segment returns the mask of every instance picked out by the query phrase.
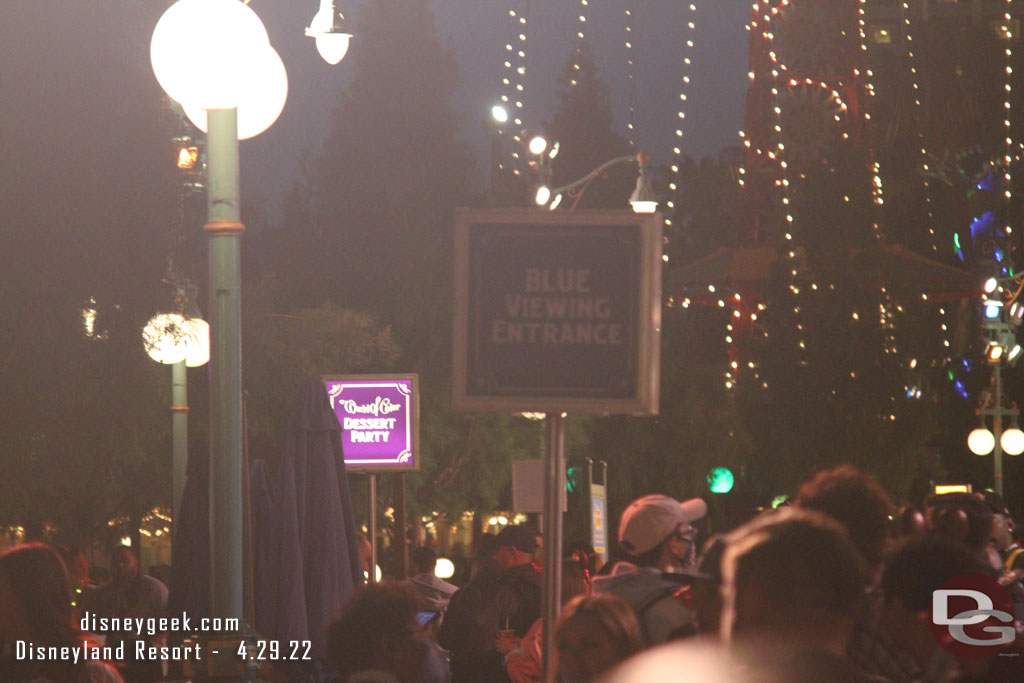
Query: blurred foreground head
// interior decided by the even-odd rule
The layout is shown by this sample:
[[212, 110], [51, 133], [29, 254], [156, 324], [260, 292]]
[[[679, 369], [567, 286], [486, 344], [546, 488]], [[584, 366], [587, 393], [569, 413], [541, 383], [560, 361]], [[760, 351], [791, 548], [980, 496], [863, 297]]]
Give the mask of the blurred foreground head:
[[74, 643], [77, 637], [72, 623], [70, 588], [63, 563], [55, 551], [43, 543], [34, 542], [13, 547], [0, 554], [0, 641], [28, 640], [38, 645], [59, 646]]
[[864, 593], [868, 568], [861, 554], [840, 524], [818, 513], [791, 507], [768, 512], [736, 530], [729, 538], [723, 561], [723, 606], [721, 632], [724, 642], [751, 654], [797, 649], [827, 652], [842, 656]]
[[586, 683], [597, 680], [599, 676], [641, 650], [644, 645], [644, 638], [638, 621], [631, 607], [621, 599], [610, 593], [582, 594], [572, 599], [566, 606], [556, 626], [555, 637], [558, 679], [562, 683]]
[[371, 672], [385, 672], [401, 683], [437, 683], [448, 680], [447, 664], [442, 659], [428, 632], [416, 618], [424, 604], [418, 594], [409, 586], [393, 582], [384, 582], [379, 584], [361, 586], [343, 610], [340, 618], [328, 628], [328, 659], [339, 671], [342, 681], [347, 681], [357, 674]]
[[890, 534], [893, 505], [888, 495], [872, 476], [864, 473], [851, 465], [843, 465], [819, 472], [801, 486], [796, 501], [798, 507], [820, 512], [837, 521], [843, 526], [866, 560], [871, 564], [879, 563], [882, 559]]

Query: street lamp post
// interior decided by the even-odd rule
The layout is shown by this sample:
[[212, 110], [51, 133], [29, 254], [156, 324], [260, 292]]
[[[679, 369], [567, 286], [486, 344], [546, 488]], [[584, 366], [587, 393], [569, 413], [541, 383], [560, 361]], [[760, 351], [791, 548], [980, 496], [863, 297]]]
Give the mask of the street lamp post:
[[[187, 367], [196, 367], [206, 364], [210, 358], [209, 325], [199, 318], [187, 318], [177, 313], [153, 315], [143, 330], [143, 343], [148, 355], [155, 361], [172, 366], [172, 394], [171, 401], [172, 423], [172, 516], [175, 521], [179, 518], [187, 468], [188, 452], [187, 419], [188, 415], [187, 386]], [[178, 527], [176, 523], [174, 527], [175, 535]]]
[[[994, 490], [1002, 496], [1003, 490], [1002, 457], [1004, 453], [1014, 456], [1024, 452], [1024, 433], [1019, 428], [1017, 422], [1019, 411], [1015, 403], [1009, 402], [1003, 394], [1001, 365], [996, 364], [993, 369], [991, 390], [984, 398], [976, 413], [981, 421], [980, 425], [969, 434], [967, 442], [970, 450], [981, 457], [993, 452]], [[1004, 430], [1004, 421], [1007, 417], [1011, 420], [1011, 426]], [[986, 423], [986, 418], [991, 418], [993, 429], [989, 430]]]
[[[236, 0], [177, 0], [163, 15], [152, 33], [151, 58], [156, 79], [171, 98], [180, 103], [194, 123], [207, 126], [208, 183], [206, 232], [208, 236], [211, 340], [210, 385], [210, 502], [211, 614], [219, 618], [243, 618], [243, 458], [241, 352], [240, 239], [245, 226], [241, 223], [239, 185], [239, 112], [255, 123], [244, 137], [250, 137], [271, 126], [282, 109], [287, 91], [287, 80], [279, 57], [270, 45], [266, 30], [258, 16], [245, 4]], [[337, 24], [333, 2], [321, 3], [321, 19], [310, 29], [320, 48], [339, 60], [344, 54], [332, 43], [347, 42], [347, 34]]]

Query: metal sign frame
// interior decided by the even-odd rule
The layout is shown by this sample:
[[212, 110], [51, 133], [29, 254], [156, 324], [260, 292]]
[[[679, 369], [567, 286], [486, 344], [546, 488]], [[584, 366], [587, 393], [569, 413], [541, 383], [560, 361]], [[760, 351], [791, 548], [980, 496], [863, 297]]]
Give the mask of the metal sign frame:
[[[588, 210], [558, 212], [536, 209], [456, 209], [454, 338], [453, 343], [453, 410], [471, 412], [538, 412], [601, 415], [615, 414], [654, 415], [658, 413], [660, 365], [662, 230], [663, 220], [660, 214], [637, 214], [627, 210]], [[622, 393], [567, 389], [544, 387], [544, 392], [470, 390], [472, 384], [486, 384], [473, 371], [470, 353], [483, 354], [482, 330], [471, 330], [471, 305], [477, 317], [484, 316], [482, 304], [481, 282], [491, 274], [481, 272], [480, 254], [474, 252], [474, 242], [494, 238], [527, 253], [537, 244], [530, 257], [549, 265], [560, 256], [539, 242], [562, 239], [579, 252], [604, 248], [615, 257], [625, 256], [635, 268], [638, 281], [629, 283], [629, 310], [615, 312], [630, 324], [622, 325], [632, 367], [617, 368], [629, 381]], [[579, 267], [579, 261], [566, 265], [566, 270]], [[531, 269], [531, 263], [521, 264], [524, 273]], [[593, 239], [584, 239], [588, 230], [593, 230]], [[618, 251], [608, 247], [623, 245]], [[610, 235], [618, 240], [613, 246]]]
[[[409, 453], [408, 462], [384, 463], [365, 462], [357, 459], [350, 459], [351, 453], [344, 452], [346, 471], [363, 473], [416, 471], [420, 470], [420, 460], [421, 456], [419, 426], [420, 415], [419, 406], [419, 380], [417, 374], [364, 374], [362, 375], [325, 375], [321, 377], [328, 394], [332, 409], [337, 416], [334, 399], [328, 386], [328, 382], [342, 382], [355, 388], [394, 387], [395, 382], [409, 382], [411, 393], [404, 398], [408, 419], [406, 427], [406, 434]], [[343, 434], [347, 431], [339, 418]], [[404, 453], [397, 454], [398, 459], [403, 457]]]

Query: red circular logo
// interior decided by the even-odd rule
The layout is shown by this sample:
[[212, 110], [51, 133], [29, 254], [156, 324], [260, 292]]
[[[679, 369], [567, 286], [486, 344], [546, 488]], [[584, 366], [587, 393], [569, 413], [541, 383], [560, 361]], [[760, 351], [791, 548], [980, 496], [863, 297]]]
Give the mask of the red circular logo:
[[943, 648], [958, 658], [976, 659], [994, 654], [1015, 641], [1013, 606], [1009, 593], [995, 579], [979, 574], [961, 574], [944, 583], [939, 590], [933, 591], [931, 628], [933, 635]]

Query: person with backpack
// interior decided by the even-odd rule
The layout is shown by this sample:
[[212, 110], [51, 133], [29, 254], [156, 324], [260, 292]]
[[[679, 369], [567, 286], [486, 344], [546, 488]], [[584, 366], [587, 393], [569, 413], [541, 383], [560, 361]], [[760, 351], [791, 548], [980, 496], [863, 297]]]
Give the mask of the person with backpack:
[[607, 576], [595, 577], [593, 584], [594, 593], [610, 593], [624, 600], [634, 611], [648, 645], [656, 645], [675, 638], [693, 635], [697, 628], [696, 613], [685, 605], [679, 594], [685, 592], [689, 582], [679, 579], [695, 573], [695, 546], [697, 531], [691, 524], [707, 515], [707, 503], [698, 497], [681, 502], [667, 496], [655, 494], [641, 497], [630, 504], [621, 517], [618, 533], [619, 545], [631, 561], [618, 562]]

